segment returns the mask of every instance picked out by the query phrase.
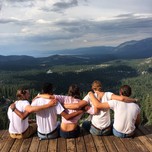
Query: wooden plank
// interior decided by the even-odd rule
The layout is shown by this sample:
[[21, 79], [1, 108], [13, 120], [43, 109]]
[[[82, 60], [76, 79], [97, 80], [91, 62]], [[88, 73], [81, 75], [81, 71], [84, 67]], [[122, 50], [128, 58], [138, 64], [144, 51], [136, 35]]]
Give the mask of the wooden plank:
[[5, 152], [9, 152], [11, 148], [12, 147], [14, 142], [15, 142], [15, 139], [14, 139], [10, 137], [7, 139], [7, 143], [6, 141], [5, 144], [1, 150], [1, 151]]
[[32, 140], [31, 144], [29, 148], [29, 152], [34, 152], [38, 151], [39, 146], [39, 142], [40, 142], [38, 137], [36, 136], [34, 136]]
[[152, 130], [146, 129], [147, 128], [143, 126], [138, 128], [150, 141], [152, 144]]
[[120, 138], [128, 151], [131, 152], [139, 152], [137, 147], [133, 144], [132, 139], [133, 138]]
[[137, 135], [139, 140], [144, 144], [149, 151], [152, 151], [152, 145], [150, 141], [143, 133], [138, 130], [135, 132], [139, 135]]
[[50, 141], [49, 139], [48, 148], [48, 152], [56, 152], [57, 150], [57, 139], [51, 139]]
[[76, 152], [77, 150], [76, 149], [75, 138], [71, 138], [66, 140], [67, 142], [67, 151], [70, 152]]
[[117, 152], [117, 150], [111, 139], [111, 136], [101, 136], [102, 139], [108, 152]]
[[101, 138], [101, 136], [92, 136], [92, 137], [94, 141], [94, 143], [98, 152], [107, 152], [107, 151], [103, 142]]
[[6, 135], [5, 137], [5, 133], [8, 132], [6, 130], [2, 130], [1, 132], [0, 145], [0, 152], [1, 150], [2, 149], [4, 145], [7, 140]]
[[80, 136], [75, 139], [76, 144], [77, 152], [86, 152], [86, 149], [84, 140], [82, 132], [82, 129], [81, 132]]
[[25, 138], [22, 144], [19, 152], [28, 152], [30, 146], [32, 141], [32, 138], [27, 138], [26, 140]]
[[4, 144], [1, 150], [1, 151], [5, 152], [9, 152], [12, 146], [15, 141], [15, 139], [11, 138], [8, 131], [6, 131], [3, 135], [3, 137], [2, 137], [4, 140]]
[[131, 141], [136, 148], [137, 148], [139, 152], [149, 152], [149, 151], [146, 147], [138, 138], [138, 136], [137, 138], [135, 134], [135, 137], [131, 139]]
[[116, 148], [118, 152], [127, 152], [128, 151], [121, 140], [120, 139], [120, 138], [113, 136], [111, 136], [111, 139]]
[[6, 130], [0, 130], [0, 138], [1, 138]]
[[86, 149], [87, 152], [96, 152], [97, 150], [95, 145], [91, 134], [84, 130], [83, 131], [84, 140]]
[[38, 152], [46, 152], [48, 150], [48, 146], [49, 140], [41, 140], [39, 144]]
[[57, 150], [59, 152], [66, 152], [66, 147], [67, 147], [66, 143], [66, 139], [60, 137], [59, 139], [58, 137], [58, 141]]
[[19, 151], [24, 139], [16, 139], [10, 151], [11, 152], [19, 152]]

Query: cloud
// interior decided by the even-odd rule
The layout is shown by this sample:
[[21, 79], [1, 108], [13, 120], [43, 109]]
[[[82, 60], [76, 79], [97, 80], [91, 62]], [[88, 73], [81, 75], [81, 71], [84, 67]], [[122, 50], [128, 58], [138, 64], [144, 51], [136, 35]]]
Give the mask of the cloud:
[[2, 9], [2, 3], [3, 5], [2, 1], [3, 0], [0, 0], [0, 13]]
[[43, 11], [47, 11], [48, 13], [48, 11], [59, 12], [63, 12], [64, 10], [69, 8], [78, 6], [78, 0], [67, 0], [69, 1], [62, 0], [61, 2], [57, 2], [55, 3], [51, 6], [44, 6], [41, 8]]
[[37, 0], [4, 0], [9, 3], [7, 4], [9, 4], [14, 7], [33, 7], [36, 1]]
[[[152, 36], [152, 10], [150, 10], [151, 3], [152, 5], [152, 0], [129, 0], [125, 2], [121, 0], [117, 0], [117, 3], [109, 1], [99, 0], [54, 0], [10, 0], [0, 0], [0, 8], [1, 12], [0, 23], [0, 50], [3, 45], [3, 48], [10, 50], [10, 49], [19, 51], [20, 50], [43, 50], [41, 51], [49, 50], [53, 50], [73, 48], [90, 46], [101, 45], [117, 45], [125, 41], [131, 40], [133, 39], [137, 40], [148, 37]], [[9, 49], [10, 45], [12, 47]]]

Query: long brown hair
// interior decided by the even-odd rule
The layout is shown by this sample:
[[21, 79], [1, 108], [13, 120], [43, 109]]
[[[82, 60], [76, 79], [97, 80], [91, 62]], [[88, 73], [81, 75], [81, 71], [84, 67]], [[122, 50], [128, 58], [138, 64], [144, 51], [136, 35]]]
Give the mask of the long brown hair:
[[73, 97], [77, 99], [80, 99], [80, 91], [79, 87], [75, 84], [73, 84], [69, 86], [68, 95]]

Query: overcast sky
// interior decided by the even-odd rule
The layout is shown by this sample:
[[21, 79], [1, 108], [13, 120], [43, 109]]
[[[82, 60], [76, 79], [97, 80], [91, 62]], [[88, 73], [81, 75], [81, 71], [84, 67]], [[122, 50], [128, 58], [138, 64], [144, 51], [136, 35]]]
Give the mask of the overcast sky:
[[24, 55], [43, 56], [49, 51], [93, 46], [116, 46], [126, 41], [133, 40], [138, 40], [146, 38], [152, 37], [152, 0], [0, 0], [0, 55]]

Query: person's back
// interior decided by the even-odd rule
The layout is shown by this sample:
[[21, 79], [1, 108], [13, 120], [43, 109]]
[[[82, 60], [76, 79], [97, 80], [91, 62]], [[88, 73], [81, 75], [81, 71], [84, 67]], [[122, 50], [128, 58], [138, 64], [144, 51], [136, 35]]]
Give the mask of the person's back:
[[[70, 96], [58, 95], [54, 95], [57, 100], [62, 104], [70, 104], [77, 103], [81, 100], [79, 99], [77, 99]], [[71, 123], [76, 124], [77, 124], [79, 119], [80, 119], [82, 115], [83, 114], [79, 115], [69, 120], [66, 120], [63, 116], [62, 119], [62, 123], [64, 123], [68, 125], [69, 124], [73, 124]], [[66, 109], [65, 108], [65, 112], [69, 113], [69, 114], [77, 111], [78, 110]]]
[[[58, 135], [59, 129], [59, 124], [57, 122], [57, 115], [62, 113], [64, 110], [60, 103], [57, 103], [57, 105], [40, 111], [36, 112], [36, 120], [38, 127], [38, 135], [41, 141], [41, 139], [57, 138], [59, 134]], [[50, 101], [50, 99], [40, 98], [35, 98], [32, 103], [31, 106], [36, 106], [45, 105], [49, 103]], [[51, 83], [45, 83], [43, 84], [42, 93], [45, 94], [52, 94], [53, 87]]]
[[[72, 138], [77, 137], [80, 133], [80, 128], [78, 124], [78, 122], [81, 117], [83, 113], [79, 115], [78, 115], [75, 117], [68, 120], [66, 120], [62, 115], [62, 118], [60, 130], [60, 136], [66, 138]], [[80, 100], [80, 94], [79, 87], [77, 85], [73, 84], [69, 86], [68, 95], [68, 96], [59, 95], [55, 95], [55, 97], [60, 103], [65, 105], [68, 104], [74, 104], [79, 102]], [[65, 108], [65, 113], [66, 111], [69, 115], [70, 114], [77, 111], [78, 110], [66, 109]]]
[[[92, 115], [91, 120], [91, 122], [84, 122], [82, 126], [87, 130], [89, 130], [91, 134], [96, 135], [107, 135], [111, 133], [111, 125], [110, 114], [110, 110], [108, 109], [101, 109], [103, 110], [98, 110], [98, 114]], [[92, 89], [95, 93], [94, 94], [97, 99], [98, 97], [98, 99], [101, 103], [108, 102], [108, 100], [111, 100], [111, 97], [113, 93], [109, 92], [102, 92], [102, 86], [100, 81], [96, 80], [92, 83]], [[84, 97], [83, 101], [84, 100], [88, 102], [90, 102], [91, 106], [93, 106], [91, 100], [89, 96], [89, 94], [88, 94]]]
[[[12, 110], [10, 107], [8, 110], [8, 117], [10, 121], [9, 130], [10, 133], [15, 133], [13, 134], [17, 133], [16, 134], [22, 133], [27, 129], [29, 125], [28, 120], [28, 116], [27, 118], [23, 120], [19, 117], [15, 114], [17, 113], [12, 112]], [[19, 100], [15, 102], [16, 108], [18, 109], [22, 112], [26, 111], [25, 110], [24, 106], [25, 107], [27, 105], [29, 105], [29, 102], [26, 100]]]
[[29, 106], [30, 104], [27, 100], [29, 99], [30, 95], [29, 90], [25, 88], [20, 88], [19, 90], [18, 88], [16, 95], [18, 100], [14, 102], [15, 108], [12, 109], [11, 106], [9, 107], [8, 112], [8, 117], [10, 121], [9, 128], [9, 132], [11, 137], [14, 138], [20, 139], [23, 138], [27, 138], [29, 137], [36, 132], [37, 126], [37, 125], [33, 123], [34, 124], [29, 124], [28, 121], [28, 115], [23, 119], [21, 119], [16, 113], [17, 108], [21, 113], [26, 113], [26, 106]]
[[[57, 114], [60, 114], [63, 110], [64, 112], [64, 108], [59, 104], [61, 103], [57, 103], [57, 105], [43, 110], [36, 112], [36, 120], [38, 127], [38, 132], [42, 134], [48, 134], [56, 129], [58, 124], [57, 123]], [[34, 100], [31, 105], [33, 106], [37, 106], [47, 104], [50, 102], [50, 99], [38, 98]]]
[[113, 126], [117, 131], [125, 134], [129, 134], [133, 132], [135, 129], [135, 123], [140, 110], [139, 106], [137, 104], [133, 103], [127, 103], [114, 100], [110, 100], [112, 101], [108, 101], [108, 103], [111, 109], [114, 110], [114, 122]]
[[[112, 101], [108, 101], [108, 103], [110, 107], [110, 109], [114, 110], [114, 117], [113, 132], [115, 136], [122, 137], [131, 137], [134, 133], [136, 126], [135, 128], [136, 123], [139, 123], [140, 109], [138, 105], [134, 103], [125, 103], [120, 101], [114, 100], [110, 100]], [[127, 85], [125, 85], [120, 88], [120, 95], [127, 96], [128, 98], [131, 94], [131, 87]]]
[[[111, 124], [110, 115], [110, 109], [102, 109], [104, 110], [99, 110], [98, 114], [94, 115], [92, 115], [92, 124], [98, 128], [102, 130], [103, 129], [107, 127]], [[105, 94], [104, 92], [101, 100], [100, 98], [100, 102], [105, 103], [103, 102], [108, 102], [109, 99], [110, 101], [112, 93], [110, 92], [105, 92]]]

